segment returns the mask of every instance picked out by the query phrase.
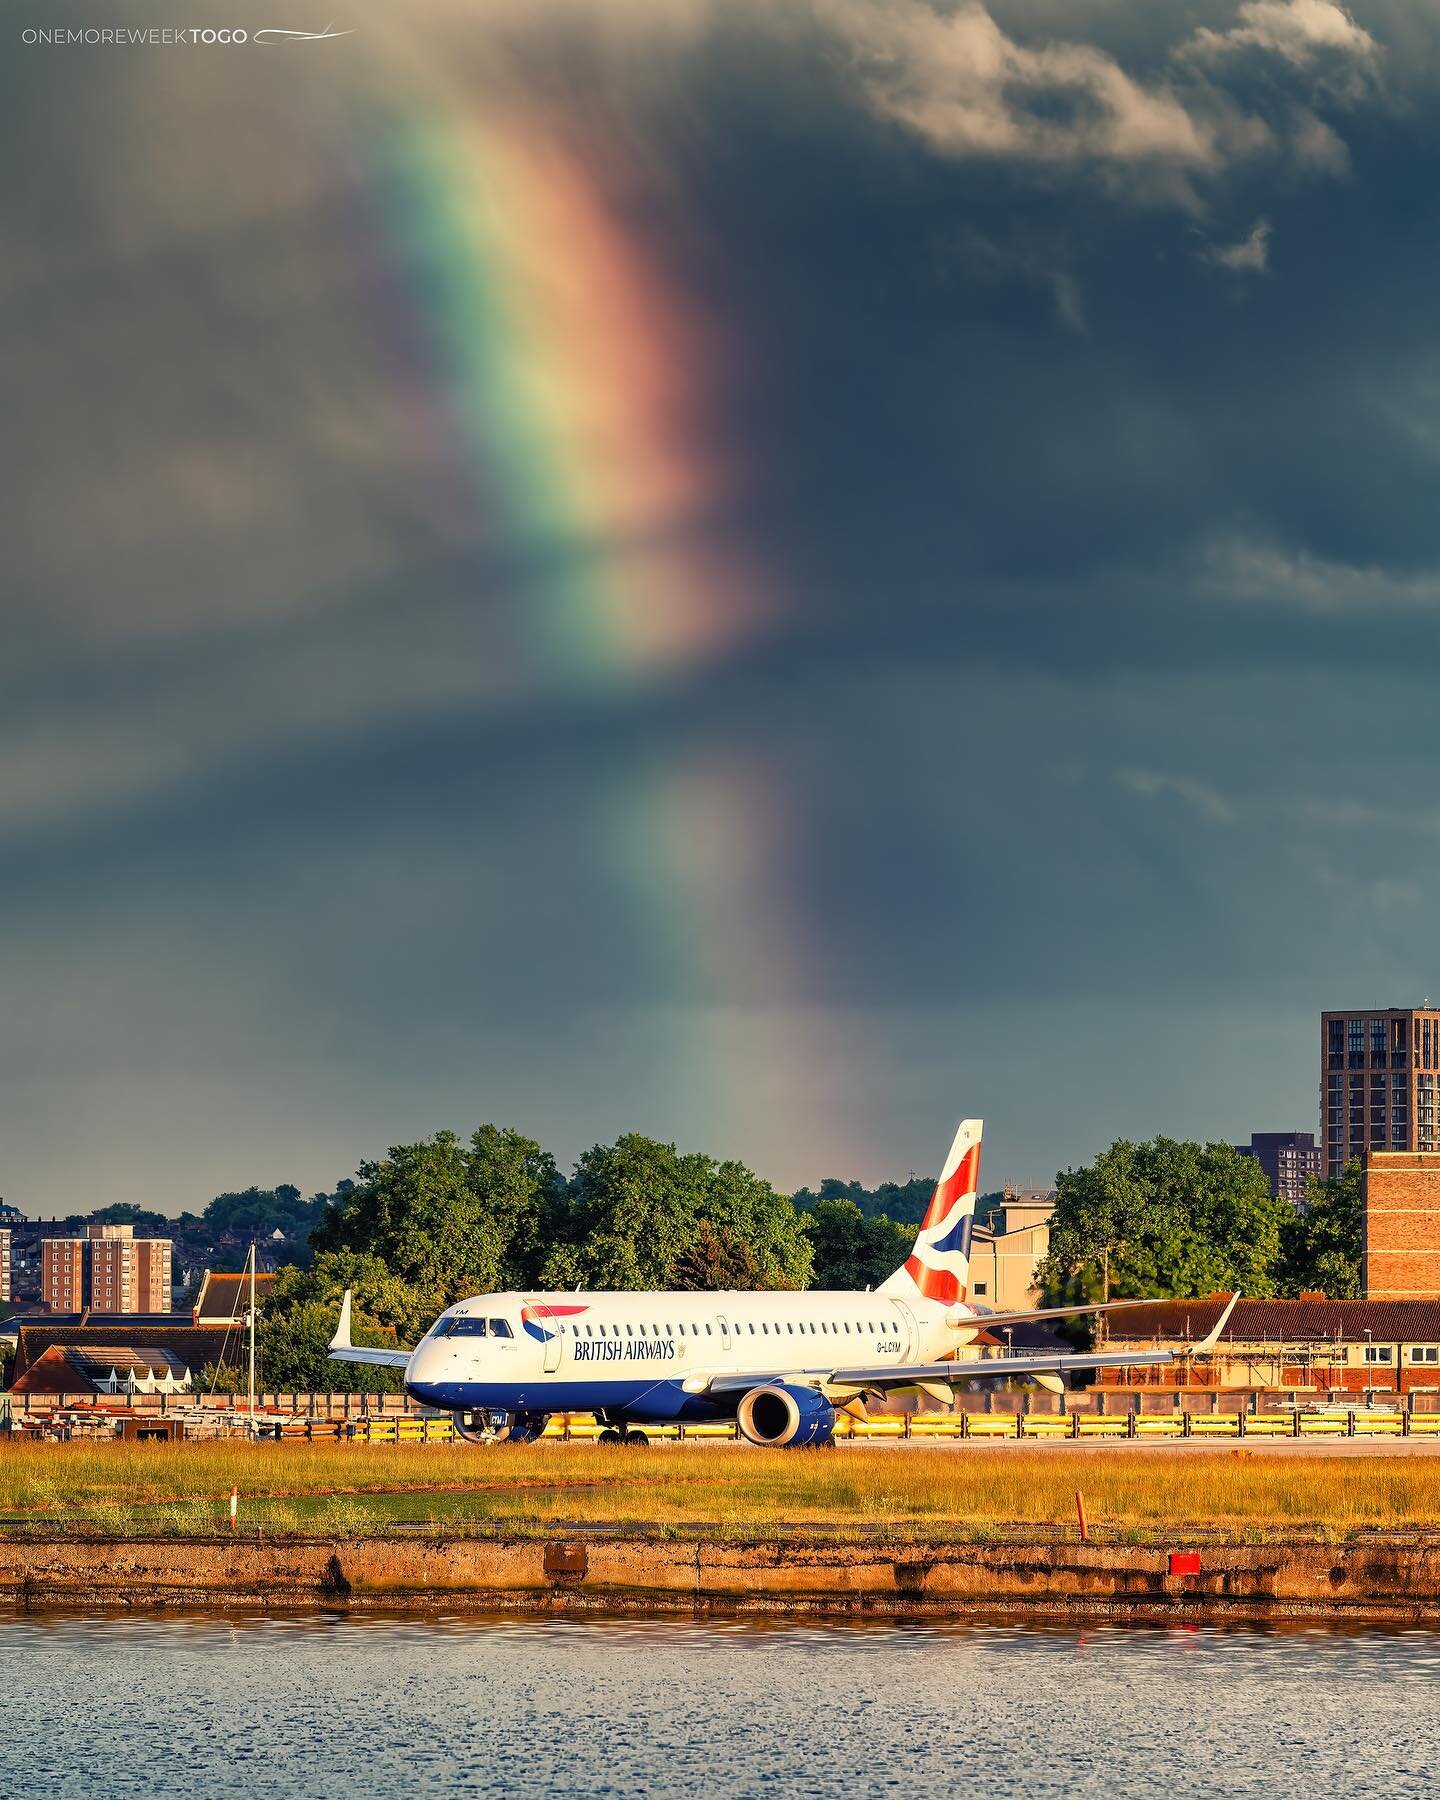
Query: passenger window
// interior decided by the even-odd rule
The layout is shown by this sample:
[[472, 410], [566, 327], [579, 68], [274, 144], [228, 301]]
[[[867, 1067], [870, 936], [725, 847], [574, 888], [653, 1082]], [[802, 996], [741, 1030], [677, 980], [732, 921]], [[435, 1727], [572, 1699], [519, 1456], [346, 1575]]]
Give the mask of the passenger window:
[[626, 1335], [632, 1337], [634, 1336], [634, 1328], [632, 1324], [627, 1323], [626, 1328]]
[[786, 1329], [788, 1334], [793, 1334], [793, 1325], [787, 1321]]
[[706, 1335], [713, 1335], [713, 1331], [711, 1326], [708, 1322], [705, 1326], [705, 1331]]

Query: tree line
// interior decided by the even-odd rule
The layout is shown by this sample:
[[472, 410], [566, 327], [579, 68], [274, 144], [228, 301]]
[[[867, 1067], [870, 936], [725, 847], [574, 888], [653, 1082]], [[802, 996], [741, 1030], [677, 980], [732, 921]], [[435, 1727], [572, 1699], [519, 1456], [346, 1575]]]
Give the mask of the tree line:
[[[356, 1181], [339, 1184], [310, 1231], [310, 1263], [280, 1269], [257, 1326], [264, 1387], [305, 1391], [333, 1386], [336, 1367], [325, 1356], [342, 1290], [353, 1289], [355, 1342], [412, 1345], [443, 1308], [468, 1295], [499, 1290], [864, 1288], [877, 1285], [903, 1262], [913, 1243], [917, 1192], [933, 1190], [933, 1177], [871, 1190], [832, 1180], [788, 1198], [739, 1161], [721, 1161], [632, 1133], [586, 1151], [568, 1179], [540, 1144], [511, 1129], [485, 1124], [466, 1139], [446, 1130], [361, 1165]], [[1085, 1167], [1058, 1176], [1049, 1254], [1038, 1273], [1048, 1299], [1193, 1296], [1238, 1286], [1250, 1295], [1358, 1292], [1359, 1164], [1334, 1183], [1315, 1183], [1301, 1212], [1274, 1196], [1259, 1165], [1226, 1146], [1161, 1140], [1115, 1144]], [[396, 1386], [394, 1371], [349, 1366], [344, 1379], [361, 1390]], [[902, 1220], [860, 1204], [872, 1193], [902, 1196], [908, 1217]]]

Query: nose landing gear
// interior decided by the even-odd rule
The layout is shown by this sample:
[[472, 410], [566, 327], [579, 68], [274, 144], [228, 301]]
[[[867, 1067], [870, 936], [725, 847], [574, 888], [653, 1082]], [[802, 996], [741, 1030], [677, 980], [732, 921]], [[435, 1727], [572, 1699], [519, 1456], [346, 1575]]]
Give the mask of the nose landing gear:
[[456, 1433], [467, 1442], [488, 1445], [501, 1443], [519, 1445], [533, 1443], [543, 1435], [548, 1416], [540, 1413], [507, 1412], [495, 1410], [476, 1409], [453, 1414]]

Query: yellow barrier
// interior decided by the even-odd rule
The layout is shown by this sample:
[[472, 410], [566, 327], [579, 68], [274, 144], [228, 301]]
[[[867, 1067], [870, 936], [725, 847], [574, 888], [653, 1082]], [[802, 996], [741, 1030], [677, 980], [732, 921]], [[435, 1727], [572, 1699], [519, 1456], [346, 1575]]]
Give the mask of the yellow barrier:
[[[933, 1442], [958, 1438], [1027, 1440], [1141, 1438], [1160, 1441], [1183, 1437], [1214, 1439], [1361, 1436], [1440, 1436], [1440, 1413], [1366, 1412], [1347, 1413], [1213, 1414], [1041, 1414], [979, 1413], [879, 1415], [863, 1421], [841, 1415], [836, 1436], [848, 1440], [886, 1441], [904, 1437]], [[448, 1415], [359, 1415], [346, 1419], [277, 1419], [278, 1435], [285, 1441], [353, 1441], [373, 1444], [451, 1442], [459, 1435]], [[735, 1441], [738, 1432], [731, 1422], [679, 1426], [664, 1424], [643, 1427], [650, 1441]], [[560, 1415], [550, 1416], [542, 1436], [548, 1440], [595, 1441], [605, 1427], [591, 1415]]]

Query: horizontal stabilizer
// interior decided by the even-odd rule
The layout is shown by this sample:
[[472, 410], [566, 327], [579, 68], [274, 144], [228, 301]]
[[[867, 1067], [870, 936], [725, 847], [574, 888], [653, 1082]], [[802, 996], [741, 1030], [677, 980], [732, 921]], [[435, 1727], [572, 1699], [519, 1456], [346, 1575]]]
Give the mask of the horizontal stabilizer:
[[351, 1340], [351, 1321], [352, 1299], [351, 1290], [347, 1288], [344, 1293], [336, 1332], [329, 1345], [329, 1359], [363, 1365], [403, 1368], [409, 1364], [410, 1355], [409, 1351], [354, 1346]]

